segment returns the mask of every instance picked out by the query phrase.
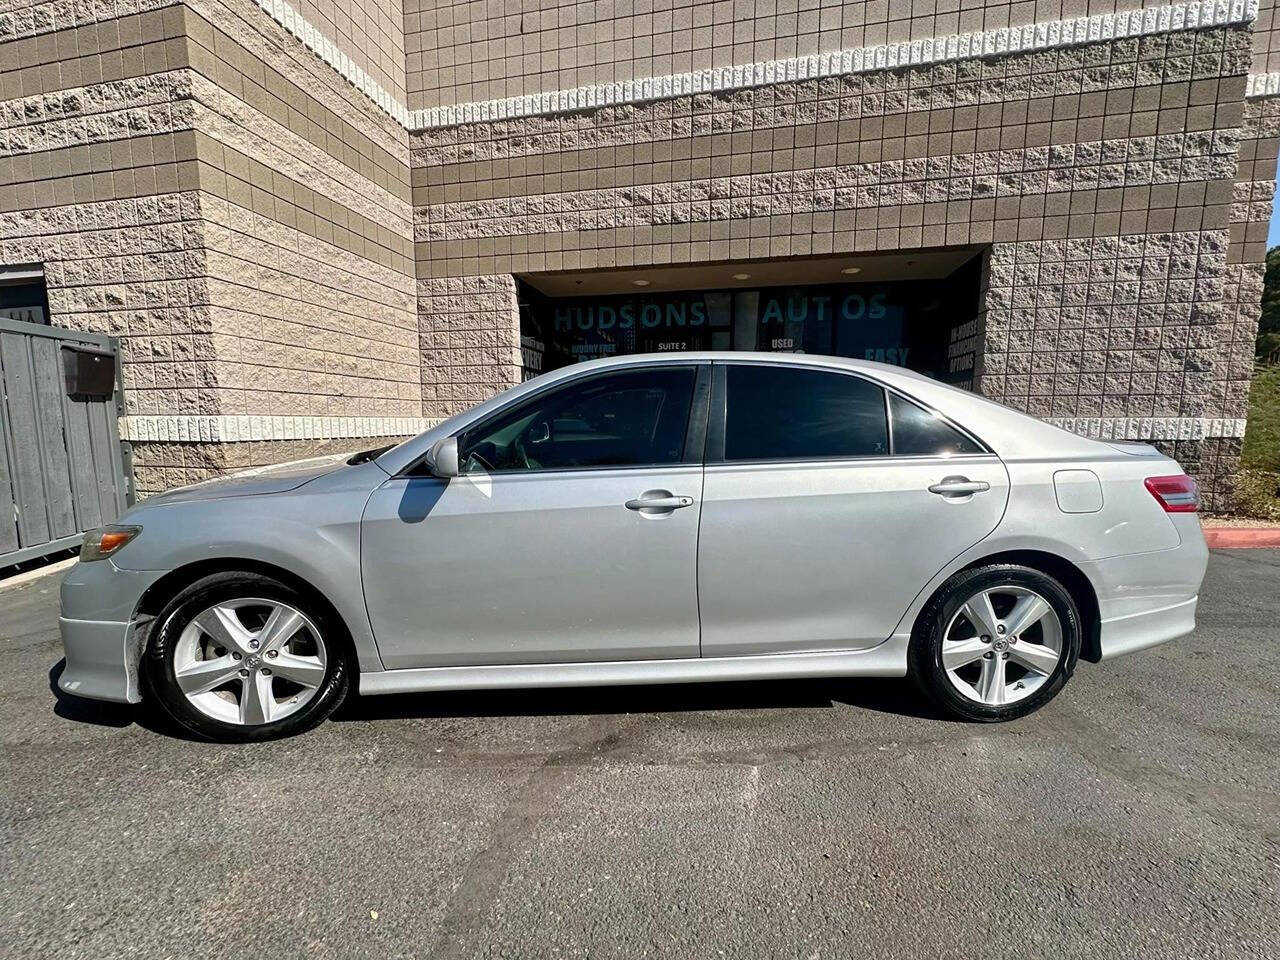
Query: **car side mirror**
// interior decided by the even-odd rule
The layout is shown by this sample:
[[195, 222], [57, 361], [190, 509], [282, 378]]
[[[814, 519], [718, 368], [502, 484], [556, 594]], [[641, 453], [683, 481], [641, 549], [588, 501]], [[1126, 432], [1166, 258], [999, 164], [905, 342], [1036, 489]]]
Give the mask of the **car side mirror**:
[[446, 437], [433, 444], [424, 459], [424, 463], [433, 476], [444, 479], [460, 476], [458, 441], [456, 437]]
[[529, 442], [532, 444], [538, 444], [546, 442], [551, 439], [551, 429], [550, 424], [546, 421], [541, 421], [531, 426], [529, 430]]

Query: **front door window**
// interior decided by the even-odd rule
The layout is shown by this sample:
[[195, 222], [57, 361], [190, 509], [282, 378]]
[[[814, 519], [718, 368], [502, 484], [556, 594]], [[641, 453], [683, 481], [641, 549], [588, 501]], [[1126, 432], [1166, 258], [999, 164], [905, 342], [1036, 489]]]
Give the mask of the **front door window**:
[[464, 473], [639, 467], [682, 463], [696, 372], [692, 364], [678, 367], [635, 370], [593, 377], [560, 388], [548, 390], [467, 431], [460, 440], [460, 461]]

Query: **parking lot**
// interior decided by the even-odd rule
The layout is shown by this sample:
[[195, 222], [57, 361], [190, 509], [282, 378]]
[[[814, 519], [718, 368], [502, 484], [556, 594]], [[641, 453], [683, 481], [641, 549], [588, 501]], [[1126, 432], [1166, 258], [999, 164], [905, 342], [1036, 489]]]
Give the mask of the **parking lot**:
[[378, 698], [355, 702], [317, 731], [293, 740], [243, 748], [178, 739], [139, 710], [56, 697], [51, 684], [62, 655], [56, 628], [57, 574], [0, 590], [0, 725], [5, 865], [0, 882], [0, 954], [9, 957], [641, 957], [1277, 957], [1280, 943], [1280, 551], [1215, 551], [1194, 637], [1099, 667], [1083, 664], [1063, 695], [1036, 716], [1006, 726], [982, 727], [937, 720], [902, 681], [810, 682]]

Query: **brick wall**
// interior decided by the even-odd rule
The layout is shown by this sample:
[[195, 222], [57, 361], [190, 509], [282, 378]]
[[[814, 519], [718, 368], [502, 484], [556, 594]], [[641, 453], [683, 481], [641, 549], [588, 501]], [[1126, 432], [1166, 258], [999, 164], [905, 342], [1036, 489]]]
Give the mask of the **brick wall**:
[[[1131, 419], [1154, 440], [1167, 428], [1162, 419], [1220, 421], [1244, 416], [1240, 399], [1248, 378], [1222, 339], [1246, 78], [1253, 49], [1248, 28], [1175, 32], [1002, 57], [858, 74], [424, 131], [413, 137], [415, 238], [420, 280], [455, 284], [514, 273], [992, 244], [978, 389], [1036, 414], [1061, 419]], [[1228, 492], [1217, 484], [1238, 444], [1190, 440], [1179, 449], [1201, 473], [1213, 505], [1226, 505]], [[485, 378], [465, 363], [441, 367], [424, 395], [427, 412], [451, 410], [449, 390], [471, 398]], [[434, 356], [449, 351], [450, 313], [430, 296], [419, 301]], [[1257, 320], [1246, 289], [1236, 338]]]
[[[252, 3], [215, 2], [173, 4], [119, 16], [43, 3], [2, 17], [0, 35], [13, 35], [0, 76], [0, 263], [43, 262], [54, 323], [121, 335], [128, 416], [211, 419], [246, 416], [419, 418], [421, 382], [411, 240], [406, 131]], [[135, 437], [138, 488], [142, 494], [240, 466], [324, 447], [371, 445], [367, 440], [278, 444], [230, 443], [192, 436], [181, 441]]]
[[1271, 4], [1255, 24], [1192, 30], [1169, 14], [1150, 35], [1061, 45], [1034, 34], [1040, 50], [773, 82], [682, 96], [671, 89], [605, 108], [522, 111], [521, 117], [405, 131], [405, 108], [507, 96], [1098, 13], [1135, 6], [1123, 2], [919, 3], [820, 1], [797, 10], [746, 0], [677, 1], [660, 10], [613, 4], [507, 5], [410, 0], [399, 19], [399, 0], [307, 0], [267, 11], [248, 0], [122, 1], [107, 8], [41, 3], [0, 11], [0, 261], [45, 263], [54, 322], [122, 335], [130, 418], [144, 491], [245, 464], [404, 429], [483, 399], [522, 376], [513, 273], [989, 245], [976, 382], [984, 392], [1085, 430], [1085, 420], [1171, 444], [1201, 473], [1214, 504], [1225, 505], [1243, 417], [1277, 142], [1276, 100], [1244, 101], [1247, 74], [1272, 68]]
[[569, 3], [480, 3], [469, 0], [406, 0], [404, 5], [409, 101], [412, 108], [481, 100], [785, 58], [905, 40], [929, 38], [1143, 7], [1141, 0], [1022, 0], [1018, 2], [942, 0], [926, 3], [910, 0], [817, 0], [801, 3], [778, 3], [773, 0], [672, 0], [662, 3], [573, 2]]
[[10, 13], [0, 31], [20, 38], [7, 40], [0, 86], [0, 263], [44, 263], [51, 313], [58, 324], [123, 337], [124, 379], [129, 413], [142, 414], [163, 410], [194, 414], [213, 412], [210, 388], [216, 380], [207, 291], [206, 260], [190, 95], [191, 81], [179, 7], [152, 9], [99, 21], [94, 10], [40, 4]]

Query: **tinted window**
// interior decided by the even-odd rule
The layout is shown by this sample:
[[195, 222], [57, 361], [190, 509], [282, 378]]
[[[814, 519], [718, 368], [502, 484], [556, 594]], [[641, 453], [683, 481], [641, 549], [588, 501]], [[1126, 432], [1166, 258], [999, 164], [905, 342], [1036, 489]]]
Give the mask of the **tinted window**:
[[681, 462], [696, 372], [692, 366], [619, 373], [592, 378], [541, 394], [465, 434], [460, 443], [460, 460], [463, 472], [506, 470], [535, 470], [667, 464]]
[[727, 405], [725, 429], [725, 458], [729, 460], [813, 459], [848, 457], [881, 456], [888, 454], [888, 438], [883, 389], [858, 377], [821, 371], [771, 366], [732, 365], [727, 367]]
[[893, 424], [893, 451], [895, 455], [910, 456], [940, 456], [964, 454], [977, 454], [985, 452], [979, 445], [927, 410], [896, 395], [890, 395], [890, 408]]

